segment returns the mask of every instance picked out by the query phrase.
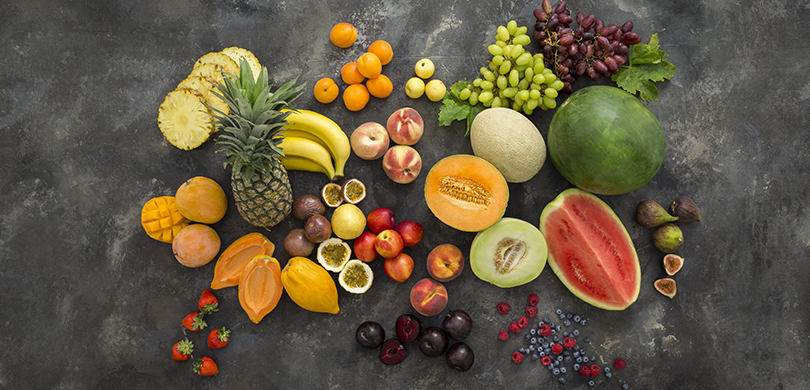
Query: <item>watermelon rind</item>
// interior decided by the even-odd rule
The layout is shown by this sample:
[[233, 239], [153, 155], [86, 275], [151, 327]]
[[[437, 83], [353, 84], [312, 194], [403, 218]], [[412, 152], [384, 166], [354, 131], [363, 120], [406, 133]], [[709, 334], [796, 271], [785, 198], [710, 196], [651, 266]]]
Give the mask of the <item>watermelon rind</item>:
[[607, 310], [624, 310], [637, 300], [639, 294], [641, 281], [641, 270], [637, 253], [631, 238], [621, 221], [610, 207], [595, 195], [577, 188], [568, 188], [546, 206], [541, 214], [539, 225], [548, 245], [548, 262], [550, 267], [564, 285], [575, 295], [584, 301], [596, 307]]

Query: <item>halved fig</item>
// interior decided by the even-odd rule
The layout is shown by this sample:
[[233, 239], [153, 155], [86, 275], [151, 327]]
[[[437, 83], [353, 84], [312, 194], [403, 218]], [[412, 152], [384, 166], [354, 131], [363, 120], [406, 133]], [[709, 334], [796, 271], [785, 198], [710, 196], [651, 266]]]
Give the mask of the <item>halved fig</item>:
[[684, 260], [682, 257], [674, 254], [667, 254], [663, 260], [664, 267], [667, 275], [672, 276], [674, 275], [682, 268]]
[[655, 281], [654, 284], [657, 291], [671, 299], [676, 295], [677, 289], [675, 280], [671, 278], [662, 278]]

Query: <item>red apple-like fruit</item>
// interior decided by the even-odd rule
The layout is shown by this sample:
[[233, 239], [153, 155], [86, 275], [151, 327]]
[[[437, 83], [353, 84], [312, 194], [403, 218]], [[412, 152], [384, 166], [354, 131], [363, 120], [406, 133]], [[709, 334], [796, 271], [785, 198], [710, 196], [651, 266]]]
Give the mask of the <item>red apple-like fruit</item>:
[[390, 144], [390, 137], [385, 127], [379, 123], [373, 122], [366, 122], [355, 129], [352, 133], [350, 139], [351, 150], [359, 157], [366, 160], [374, 160], [383, 156], [388, 149]]
[[388, 229], [379, 233], [375, 239], [375, 248], [378, 254], [387, 259], [395, 258], [402, 252], [404, 245], [401, 236], [394, 229]]
[[415, 180], [421, 171], [422, 165], [422, 159], [418, 152], [413, 147], [402, 145], [396, 145], [388, 149], [383, 158], [383, 169], [388, 177], [395, 182], [401, 184], [407, 184]]
[[365, 231], [357, 238], [353, 241], [353, 248], [356, 258], [367, 263], [376, 259], [378, 255], [375, 247], [375, 243], [377, 235], [369, 231]]
[[370, 231], [378, 235], [382, 231], [395, 228], [395, 219], [393, 211], [391, 209], [384, 207], [380, 207], [370, 212], [367, 217], [367, 225]]
[[430, 278], [424, 278], [417, 282], [412, 288], [410, 294], [410, 301], [414, 309], [421, 314], [428, 317], [436, 315], [442, 312], [445, 308], [448, 301], [448, 294], [446, 288], [440, 283]]
[[404, 282], [411, 276], [414, 266], [414, 261], [410, 256], [404, 253], [400, 253], [399, 255], [393, 258], [385, 259], [384, 264], [384, 269], [387, 275], [393, 280], [399, 282]]
[[386, 124], [386, 128], [391, 141], [401, 145], [413, 145], [419, 141], [423, 134], [424, 124], [422, 117], [414, 108], [406, 107], [398, 110], [389, 117]]
[[410, 247], [414, 246], [419, 243], [422, 239], [424, 235], [424, 229], [421, 224], [411, 220], [407, 220], [401, 222], [396, 225], [395, 230], [399, 233], [403, 240], [404, 247]]
[[429, 254], [427, 258], [427, 269], [430, 276], [440, 282], [447, 282], [456, 278], [461, 274], [465, 264], [465, 259], [461, 250], [453, 244], [441, 244], [433, 249]]

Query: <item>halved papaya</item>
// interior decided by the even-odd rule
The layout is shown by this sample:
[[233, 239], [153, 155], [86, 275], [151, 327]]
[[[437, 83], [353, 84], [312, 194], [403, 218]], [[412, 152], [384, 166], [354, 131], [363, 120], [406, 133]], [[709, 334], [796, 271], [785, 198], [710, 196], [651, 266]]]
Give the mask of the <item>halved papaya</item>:
[[452, 227], [462, 231], [475, 232], [483, 230], [495, 224], [503, 215], [506, 209], [509, 197], [509, 189], [505, 178], [495, 166], [483, 159], [472, 155], [460, 154], [446, 157], [435, 164], [427, 174], [424, 195], [428, 207], [439, 220]]
[[216, 263], [215, 267], [213, 280], [211, 284], [211, 289], [219, 289], [237, 285], [248, 262], [258, 255], [263, 255], [272, 256], [276, 246], [260, 233], [255, 232], [244, 235], [235, 241], [223, 251]]
[[266, 255], [259, 255], [250, 260], [245, 268], [238, 285], [238, 295], [240, 304], [253, 323], [258, 323], [275, 308], [279, 301], [283, 291], [283, 286], [281, 280], [281, 268], [279, 262], [273, 257]]

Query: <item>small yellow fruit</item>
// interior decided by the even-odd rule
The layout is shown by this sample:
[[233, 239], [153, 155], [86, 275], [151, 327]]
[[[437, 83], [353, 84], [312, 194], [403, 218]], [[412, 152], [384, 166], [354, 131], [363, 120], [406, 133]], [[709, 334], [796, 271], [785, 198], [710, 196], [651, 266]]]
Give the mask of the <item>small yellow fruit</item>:
[[425, 84], [423, 80], [417, 77], [412, 77], [406, 82], [405, 89], [406, 95], [413, 99], [417, 99], [423, 95], [425, 90]]
[[446, 87], [442, 81], [437, 79], [435, 79], [428, 82], [425, 87], [425, 93], [429, 100], [436, 102], [441, 101], [444, 97], [446, 93]]
[[360, 208], [353, 204], [345, 203], [335, 209], [331, 218], [331, 224], [333, 232], [335, 235], [345, 240], [352, 240], [360, 236], [363, 232], [366, 226], [366, 217]]
[[429, 58], [424, 58], [417, 62], [415, 66], [415, 72], [417, 76], [423, 79], [428, 79], [433, 75], [435, 68], [434, 64]]

